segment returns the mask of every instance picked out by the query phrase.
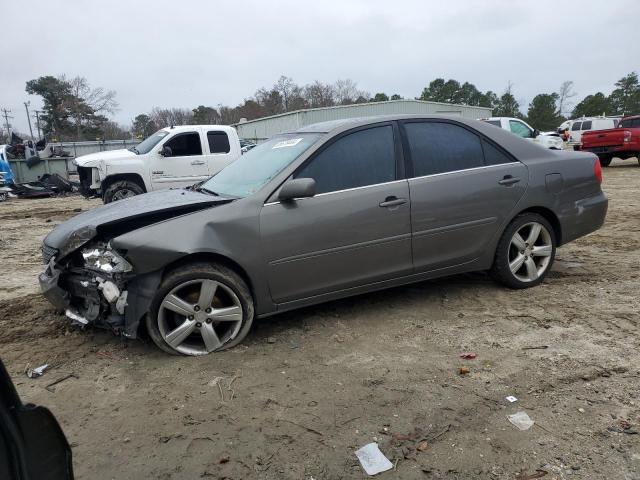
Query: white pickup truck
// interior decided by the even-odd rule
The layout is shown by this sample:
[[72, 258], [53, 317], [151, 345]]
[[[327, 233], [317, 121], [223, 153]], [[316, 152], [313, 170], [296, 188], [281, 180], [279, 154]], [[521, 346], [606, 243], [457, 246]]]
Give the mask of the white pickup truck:
[[187, 125], [163, 128], [130, 149], [106, 151], [80, 156], [74, 160], [80, 180], [82, 193], [86, 196], [101, 195], [104, 203], [108, 203], [147, 192], [164, 189], [189, 186], [206, 179], [218, 172], [241, 155], [241, 148], [236, 130], [232, 127], [217, 125]]
[[521, 119], [510, 117], [492, 117], [490, 118], [482, 118], [481, 120], [511, 132], [519, 136], [533, 141], [546, 148], [559, 150], [563, 150], [563, 140], [557, 132], [541, 132], [535, 129]]

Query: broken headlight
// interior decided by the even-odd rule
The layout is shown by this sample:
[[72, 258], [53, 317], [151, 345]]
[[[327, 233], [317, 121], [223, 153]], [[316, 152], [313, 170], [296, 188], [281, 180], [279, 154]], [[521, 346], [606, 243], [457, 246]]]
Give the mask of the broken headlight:
[[82, 254], [86, 268], [107, 273], [121, 273], [131, 271], [133, 267], [129, 262], [115, 251], [107, 247], [94, 247], [96, 248], [83, 249]]

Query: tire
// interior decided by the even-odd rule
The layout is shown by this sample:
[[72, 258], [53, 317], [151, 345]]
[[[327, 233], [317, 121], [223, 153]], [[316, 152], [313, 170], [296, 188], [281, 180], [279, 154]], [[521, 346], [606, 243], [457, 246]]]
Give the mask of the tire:
[[105, 204], [144, 193], [144, 189], [136, 182], [128, 180], [120, 180], [112, 183], [106, 188], [104, 192], [103, 201]]
[[[515, 217], [502, 234], [495, 253], [494, 261], [491, 271], [492, 276], [499, 282], [508, 287], [514, 289], [529, 288], [540, 284], [544, 279], [552, 267], [555, 256], [557, 242], [554, 230], [550, 223], [541, 215], [534, 213], [524, 213]], [[530, 236], [533, 232], [533, 225], [540, 225], [540, 234], [534, 239], [533, 246], [529, 244]], [[524, 241], [520, 248], [516, 247], [515, 238], [516, 233], [520, 233], [520, 238]], [[516, 270], [512, 271], [511, 264], [515, 268], [523, 257], [525, 257]], [[534, 269], [531, 264], [529, 260], [533, 261]]]
[[613, 157], [610, 155], [600, 155], [599, 158], [600, 163], [602, 167], [607, 167], [611, 164], [612, 160]]
[[145, 320], [149, 335], [155, 344], [165, 352], [176, 355], [203, 355], [232, 348], [244, 340], [252, 325], [255, 313], [253, 299], [247, 284], [236, 272], [222, 265], [205, 263], [194, 263], [179, 268], [169, 273], [163, 280], [152, 301], [150, 311]]

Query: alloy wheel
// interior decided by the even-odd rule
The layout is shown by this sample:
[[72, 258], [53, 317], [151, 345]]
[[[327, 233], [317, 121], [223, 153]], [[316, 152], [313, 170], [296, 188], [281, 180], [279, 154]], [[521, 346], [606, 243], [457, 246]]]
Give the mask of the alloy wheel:
[[523, 282], [531, 282], [537, 280], [549, 267], [553, 250], [553, 246], [551, 234], [544, 225], [536, 222], [531, 222], [523, 225], [515, 232], [509, 245], [509, 251], [508, 258], [510, 271], [517, 279]]
[[243, 320], [243, 308], [238, 296], [226, 284], [210, 279], [199, 279], [182, 283], [171, 290], [165, 297], [160, 305], [158, 313], [158, 328], [162, 337], [169, 346], [178, 352], [188, 355], [203, 355], [219, 349], [235, 338], [242, 326]]
[[119, 189], [113, 194], [112, 201], [116, 201], [121, 200], [126, 198], [130, 198], [136, 196], [136, 192], [133, 191], [128, 189]]

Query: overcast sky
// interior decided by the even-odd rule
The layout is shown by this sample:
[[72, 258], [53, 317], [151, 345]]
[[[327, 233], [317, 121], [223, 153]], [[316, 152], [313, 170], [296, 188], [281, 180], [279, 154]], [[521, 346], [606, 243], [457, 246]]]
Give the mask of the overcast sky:
[[563, 80], [574, 80], [578, 99], [597, 91], [610, 92], [615, 81], [633, 70], [640, 71], [638, 44], [639, 0], [591, 1], [484, 1], [322, 0], [172, 1], [2, 0], [2, 65], [0, 76], [0, 108], [11, 108], [16, 130], [28, 131], [23, 101], [31, 100], [31, 108], [42, 106], [39, 98], [25, 94], [25, 82], [43, 75], [85, 76], [91, 85], [116, 90], [119, 109], [114, 119], [127, 127], [136, 114], [148, 112], [152, 107], [182, 107], [236, 105], [261, 87], [272, 85], [282, 73], [301, 85], [316, 80], [330, 82], [348, 77], [371, 94], [381, 91], [410, 98], [418, 96], [424, 86], [437, 76], [471, 82], [483, 91], [490, 89], [501, 94], [509, 80], [524, 112], [534, 94], [556, 91]]

